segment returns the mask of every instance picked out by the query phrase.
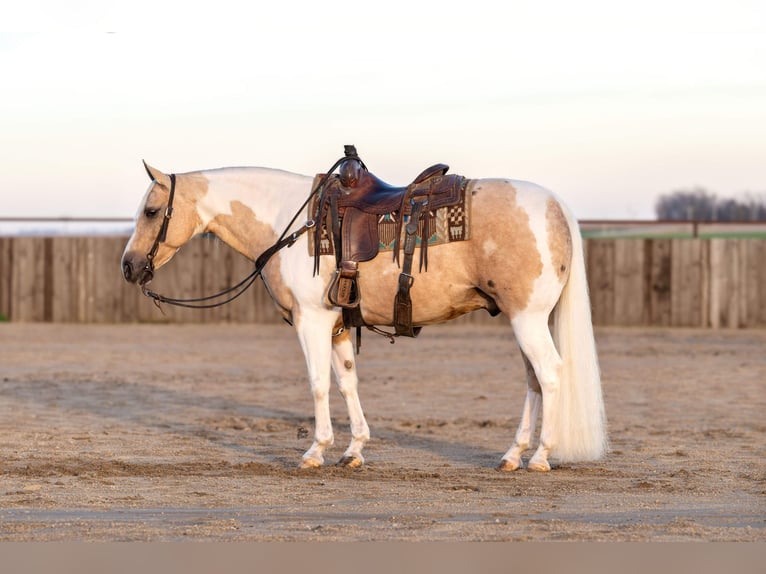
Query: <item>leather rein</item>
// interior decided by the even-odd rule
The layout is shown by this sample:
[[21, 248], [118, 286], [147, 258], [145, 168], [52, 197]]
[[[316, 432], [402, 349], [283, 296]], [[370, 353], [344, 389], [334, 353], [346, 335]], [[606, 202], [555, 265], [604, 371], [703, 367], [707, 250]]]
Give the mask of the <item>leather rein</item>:
[[[314, 227], [317, 223], [312, 219], [308, 219], [302, 227], [288, 235], [288, 231], [299, 217], [314, 196], [323, 190], [330, 176], [341, 163], [348, 158], [344, 156], [336, 161], [332, 168], [328, 170], [320, 182], [307, 198], [287, 225], [277, 241], [270, 247], [260, 254], [256, 260], [254, 270], [238, 283], [217, 293], [202, 297], [184, 299], [167, 297], [148, 289], [146, 285], [154, 277], [154, 259], [161, 244], [166, 240], [168, 227], [173, 213], [173, 203], [175, 194], [176, 174], [170, 174], [170, 188], [168, 202], [160, 229], [151, 248], [147, 254], [147, 262], [143, 270], [141, 289], [144, 295], [153, 299], [154, 304], [162, 311], [161, 304], [165, 303], [169, 305], [188, 308], [203, 309], [219, 307], [236, 299], [244, 293], [255, 281], [259, 277], [272, 256], [285, 247], [291, 247], [303, 233]], [[215, 301], [227, 296], [225, 300]]]

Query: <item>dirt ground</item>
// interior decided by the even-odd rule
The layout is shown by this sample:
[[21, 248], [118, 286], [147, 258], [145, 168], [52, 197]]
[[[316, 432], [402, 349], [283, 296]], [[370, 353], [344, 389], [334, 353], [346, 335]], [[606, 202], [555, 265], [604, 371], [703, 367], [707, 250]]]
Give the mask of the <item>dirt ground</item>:
[[[257, 540], [262, 541], [558, 541], [766, 541], [766, 331], [721, 331], [599, 328], [597, 332], [610, 428], [611, 454], [597, 463], [559, 465], [547, 474], [493, 470], [512, 440], [524, 398], [523, 366], [509, 327], [442, 325], [425, 329], [419, 339], [395, 343], [365, 333], [359, 364], [361, 397], [372, 433], [363, 469], [334, 467], [301, 472], [296, 465], [311, 442], [313, 409], [303, 360], [294, 332], [288, 326], [240, 325], [57, 325], [0, 323], [0, 540], [29, 541]], [[345, 408], [337, 391], [331, 401], [337, 442], [328, 455], [337, 461], [350, 439]]]

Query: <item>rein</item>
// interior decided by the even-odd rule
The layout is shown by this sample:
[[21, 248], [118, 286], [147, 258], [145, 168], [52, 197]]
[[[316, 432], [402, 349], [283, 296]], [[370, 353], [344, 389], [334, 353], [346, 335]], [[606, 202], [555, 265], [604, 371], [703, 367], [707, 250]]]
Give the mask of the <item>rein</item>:
[[[243, 279], [235, 285], [212, 295], [196, 298], [180, 299], [165, 296], [148, 289], [146, 285], [148, 281], [141, 285], [142, 293], [146, 296], [152, 298], [155, 305], [161, 310], [162, 303], [174, 306], [199, 309], [206, 309], [218, 307], [233, 301], [243, 294], [258, 278], [273, 255], [285, 247], [291, 247], [303, 233], [314, 227], [317, 223], [312, 219], [308, 219], [302, 227], [288, 235], [288, 231], [295, 222], [314, 196], [322, 191], [330, 176], [341, 163], [349, 157], [345, 156], [335, 162], [312, 191], [284, 229], [277, 242], [260, 254], [256, 260], [254, 270]], [[143, 277], [148, 277], [149, 282], [153, 277], [155, 268], [153, 261], [159, 247], [166, 239], [168, 226], [173, 213], [173, 204], [175, 192], [176, 174], [170, 174], [170, 189], [168, 203], [160, 229], [150, 250], [147, 254], [147, 262], [143, 271]], [[232, 293], [234, 294], [221, 301], [214, 301]]]

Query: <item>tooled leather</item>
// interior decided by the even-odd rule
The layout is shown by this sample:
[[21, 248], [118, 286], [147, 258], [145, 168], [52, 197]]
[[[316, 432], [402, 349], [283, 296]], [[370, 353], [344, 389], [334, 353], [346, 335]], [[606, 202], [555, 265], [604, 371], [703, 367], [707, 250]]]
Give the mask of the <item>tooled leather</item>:
[[356, 208], [347, 207], [343, 216], [342, 235], [342, 259], [359, 262], [371, 260], [377, 255], [379, 247], [379, 241], [377, 221], [377, 217], [363, 212]]

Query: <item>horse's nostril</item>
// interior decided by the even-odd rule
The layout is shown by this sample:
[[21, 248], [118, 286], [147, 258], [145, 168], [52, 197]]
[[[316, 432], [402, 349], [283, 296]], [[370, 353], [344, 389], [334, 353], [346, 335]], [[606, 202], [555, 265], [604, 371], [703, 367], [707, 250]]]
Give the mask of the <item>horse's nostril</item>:
[[127, 281], [131, 281], [133, 274], [132, 266], [131, 263], [127, 261], [123, 263], [123, 273], [124, 277]]

